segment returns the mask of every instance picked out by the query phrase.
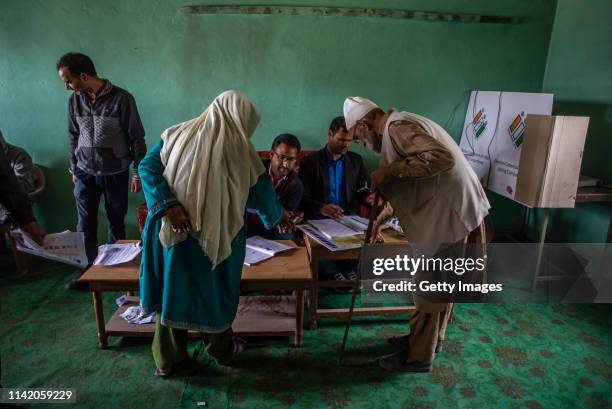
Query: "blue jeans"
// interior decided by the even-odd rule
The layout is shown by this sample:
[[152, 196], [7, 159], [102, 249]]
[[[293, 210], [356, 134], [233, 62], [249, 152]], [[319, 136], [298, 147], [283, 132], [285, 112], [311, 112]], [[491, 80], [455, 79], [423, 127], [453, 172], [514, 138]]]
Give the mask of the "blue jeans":
[[91, 175], [77, 168], [74, 172], [76, 179], [74, 191], [78, 217], [76, 231], [84, 233], [85, 246], [89, 264], [93, 263], [97, 255], [98, 249], [97, 231], [98, 223], [97, 216], [100, 198], [103, 194], [108, 223], [108, 231], [107, 240], [109, 244], [126, 237], [124, 219], [126, 215], [128, 206], [129, 174], [129, 169], [117, 174], [106, 176], [97, 176]]

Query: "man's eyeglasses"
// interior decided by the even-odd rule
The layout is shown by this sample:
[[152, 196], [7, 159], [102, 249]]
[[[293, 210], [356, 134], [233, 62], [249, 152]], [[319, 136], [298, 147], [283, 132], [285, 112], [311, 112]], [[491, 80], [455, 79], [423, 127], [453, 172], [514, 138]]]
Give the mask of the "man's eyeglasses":
[[273, 155], [275, 155], [281, 163], [282, 162], [292, 164], [296, 163], [297, 159], [297, 157], [291, 157], [280, 154], [278, 154], [274, 151], [271, 151]]

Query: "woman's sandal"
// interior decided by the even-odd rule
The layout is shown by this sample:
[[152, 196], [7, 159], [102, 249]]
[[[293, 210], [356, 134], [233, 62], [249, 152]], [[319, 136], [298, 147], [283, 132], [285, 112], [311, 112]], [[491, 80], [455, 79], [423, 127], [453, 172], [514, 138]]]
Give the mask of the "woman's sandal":
[[156, 368], [153, 375], [156, 377], [165, 379], [166, 378], [170, 377], [170, 376], [172, 373], [172, 367], [166, 369]]

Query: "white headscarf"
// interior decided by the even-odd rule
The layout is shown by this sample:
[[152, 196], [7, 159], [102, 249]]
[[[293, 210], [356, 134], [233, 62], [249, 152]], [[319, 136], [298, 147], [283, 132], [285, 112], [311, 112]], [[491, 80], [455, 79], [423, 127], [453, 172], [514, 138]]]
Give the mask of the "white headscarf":
[[[161, 159], [165, 166], [164, 177], [178, 200], [188, 212], [193, 229], [191, 235], [197, 239], [202, 249], [210, 260], [214, 268], [231, 255], [231, 242], [244, 224], [244, 211], [250, 189], [265, 169], [249, 139], [259, 123], [259, 114], [249, 100], [237, 91], [226, 91], [219, 95], [199, 117], [173, 126], [162, 133], [164, 143], [161, 153]], [[160, 240], [165, 247], [169, 247], [186, 239], [187, 235], [175, 233], [164, 216], [159, 236]]]

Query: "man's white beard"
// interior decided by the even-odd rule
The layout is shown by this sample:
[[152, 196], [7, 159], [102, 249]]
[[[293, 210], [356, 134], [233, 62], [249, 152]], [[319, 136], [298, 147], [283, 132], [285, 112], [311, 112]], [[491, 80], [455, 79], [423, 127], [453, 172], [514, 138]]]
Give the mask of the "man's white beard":
[[380, 153], [381, 151], [381, 144], [380, 140], [376, 135], [374, 132], [368, 132], [363, 137], [366, 147], [367, 148], [376, 152]]

